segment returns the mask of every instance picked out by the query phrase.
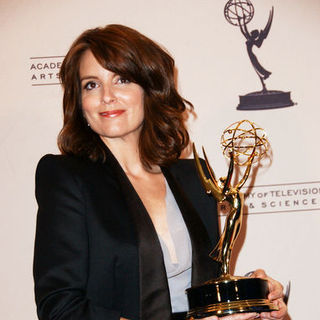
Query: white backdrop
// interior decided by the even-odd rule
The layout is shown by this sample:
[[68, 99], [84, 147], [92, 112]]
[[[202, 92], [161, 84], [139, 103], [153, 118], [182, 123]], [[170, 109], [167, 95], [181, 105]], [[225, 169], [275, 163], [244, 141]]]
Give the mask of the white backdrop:
[[[189, 121], [192, 138], [198, 146], [204, 145], [218, 177], [226, 174], [227, 165], [221, 153], [219, 142], [221, 131], [232, 122], [247, 118], [267, 129], [272, 147], [273, 163], [259, 171], [255, 183], [256, 187], [248, 200], [254, 207], [249, 213], [238, 244], [236, 274], [242, 274], [258, 267], [264, 267], [269, 274], [285, 283], [291, 279], [292, 289], [289, 306], [291, 320], [316, 319], [318, 297], [320, 259], [317, 245], [320, 241], [320, 185], [318, 120], [320, 115], [318, 80], [320, 72], [319, 52], [320, 48], [320, 0], [275, 0], [253, 1], [256, 11], [255, 16], [248, 28], [264, 29], [272, 4], [276, 12], [270, 33], [260, 49], [255, 51], [260, 61], [273, 74], [267, 81], [268, 89], [290, 91], [297, 105], [285, 109], [257, 111], [237, 111], [238, 96], [260, 89], [260, 84], [247, 55], [244, 38], [237, 27], [232, 26], [224, 19], [223, 10], [226, 0], [134, 0], [113, 1], [109, 0], [54, 0], [0, 0], [0, 31], [2, 46], [0, 53], [1, 104], [0, 113], [1, 216], [0, 237], [2, 255], [0, 281], [2, 288], [0, 296], [0, 318], [8, 320], [36, 320], [33, 292], [32, 263], [36, 208], [34, 197], [34, 171], [39, 158], [46, 153], [57, 153], [56, 137], [62, 123], [61, 106], [62, 91], [56, 83], [61, 60], [73, 40], [85, 29], [111, 23], [121, 23], [135, 28], [165, 46], [176, 59], [179, 91], [194, 104], [197, 117]], [[263, 208], [262, 202], [266, 203], [267, 209]]]

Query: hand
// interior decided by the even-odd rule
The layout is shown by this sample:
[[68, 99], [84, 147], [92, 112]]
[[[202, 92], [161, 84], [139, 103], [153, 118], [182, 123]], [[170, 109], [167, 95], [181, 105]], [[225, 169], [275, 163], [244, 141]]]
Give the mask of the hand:
[[260, 316], [259, 315], [258, 313], [241, 313], [243, 314], [237, 313], [239, 314], [235, 314], [222, 317], [212, 316], [200, 319], [203, 320], [247, 320], [256, 319]]
[[120, 316], [120, 320], [129, 320], [129, 319], [121, 317]]
[[283, 286], [277, 281], [267, 276], [264, 270], [260, 269], [259, 269], [255, 271], [254, 271], [251, 276], [252, 277], [260, 278], [268, 280], [269, 290], [269, 292], [268, 299], [274, 303], [279, 309], [278, 311], [266, 312], [260, 314], [260, 316], [261, 320], [280, 320], [284, 319], [284, 318], [287, 313], [287, 307], [283, 300]]
[[250, 313], [236, 314], [223, 317], [212, 316], [201, 319], [202, 320], [244, 320], [255, 319], [259, 318], [262, 320], [283, 320], [287, 313], [287, 309], [286, 305], [283, 301], [283, 286], [277, 281], [273, 279], [266, 275], [265, 271], [261, 269], [258, 269], [251, 274], [250, 277], [262, 278], [268, 280], [269, 292], [268, 299], [274, 303], [279, 309], [278, 311], [266, 312], [260, 314], [254, 313]]

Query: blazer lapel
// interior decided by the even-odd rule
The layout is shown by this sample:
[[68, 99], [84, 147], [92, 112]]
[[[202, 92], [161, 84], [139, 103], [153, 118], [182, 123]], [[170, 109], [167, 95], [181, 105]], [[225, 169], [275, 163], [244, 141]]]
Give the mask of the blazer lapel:
[[168, 168], [161, 168], [166, 178], [172, 192], [176, 200], [185, 222], [190, 236], [192, 247], [192, 286], [197, 286], [210, 279], [217, 276], [217, 266], [213, 260], [209, 257], [209, 253], [213, 250], [210, 246], [210, 240], [206, 229], [201, 219], [186, 195], [183, 189], [172, 174]]
[[161, 246], [153, 224], [142, 202], [119, 163], [108, 149], [107, 164], [115, 174], [122, 192], [135, 228], [137, 239], [139, 255], [140, 305], [140, 320], [167, 320], [171, 319], [171, 307], [169, 291], [166, 273], [163, 258]]

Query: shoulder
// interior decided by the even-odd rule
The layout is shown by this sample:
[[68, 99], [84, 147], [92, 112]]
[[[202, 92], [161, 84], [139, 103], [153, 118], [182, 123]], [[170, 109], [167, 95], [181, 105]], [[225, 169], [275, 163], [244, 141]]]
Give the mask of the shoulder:
[[115, 185], [117, 179], [115, 173], [109, 163], [95, 162], [90, 159], [67, 155], [59, 155], [47, 154], [41, 158], [37, 166], [35, 180], [36, 178], [36, 186], [38, 190], [41, 185], [50, 188], [48, 189], [54, 188], [58, 185], [81, 186], [87, 188], [96, 185], [101, 185], [101, 183]]
[[79, 182], [83, 176], [87, 175], [92, 169], [95, 165], [92, 161], [72, 156], [64, 155], [59, 155], [47, 154], [41, 158], [37, 166], [36, 173], [36, 184], [43, 183], [47, 184], [58, 182], [65, 183], [77, 180]]
[[[194, 159], [180, 159], [176, 162], [169, 168], [173, 175], [177, 178], [183, 177], [186, 178], [191, 179], [195, 179], [200, 181], [198, 175]], [[200, 159], [202, 165], [205, 169], [205, 163], [203, 159]]]
[[[180, 159], [170, 167], [169, 170], [176, 180], [191, 199], [198, 201], [212, 203], [216, 205], [215, 199], [210, 195], [206, 193], [198, 173], [194, 159]], [[207, 176], [208, 174], [205, 162], [203, 159], [200, 159], [201, 164]]]
[[194, 170], [195, 168], [194, 164], [194, 160], [192, 159], [180, 159], [171, 165], [170, 169], [174, 172], [178, 172], [188, 170]]
[[77, 168], [85, 165], [85, 161], [87, 163], [89, 162], [83, 159], [71, 156], [65, 155], [61, 155], [47, 154], [42, 157], [39, 161], [37, 168], [37, 170], [46, 169], [54, 169], [58, 168], [63, 169], [73, 168]]
[[[189, 193], [201, 194], [203, 193], [205, 194], [201, 181], [198, 174], [194, 159], [180, 159], [168, 168], [170, 172], [174, 177], [178, 183], [182, 186], [183, 189]], [[205, 167], [204, 163], [201, 164]]]
[[101, 164], [92, 161], [88, 159], [73, 156], [65, 155], [61, 155], [47, 154], [41, 158], [37, 166], [36, 173], [46, 173], [52, 175], [62, 173], [78, 174], [82, 174], [91, 169], [97, 167], [101, 166]]

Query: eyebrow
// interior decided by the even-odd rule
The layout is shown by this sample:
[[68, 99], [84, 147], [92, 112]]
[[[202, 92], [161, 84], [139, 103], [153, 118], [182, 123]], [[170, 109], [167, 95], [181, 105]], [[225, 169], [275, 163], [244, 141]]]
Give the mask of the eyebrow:
[[87, 75], [89, 76], [85, 76], [81, 78], [80, 77], [80, 82], [81, 82], [85, 80], [92, 79], [98, 79], [98, 77], [94, 76], [93, 76]]

